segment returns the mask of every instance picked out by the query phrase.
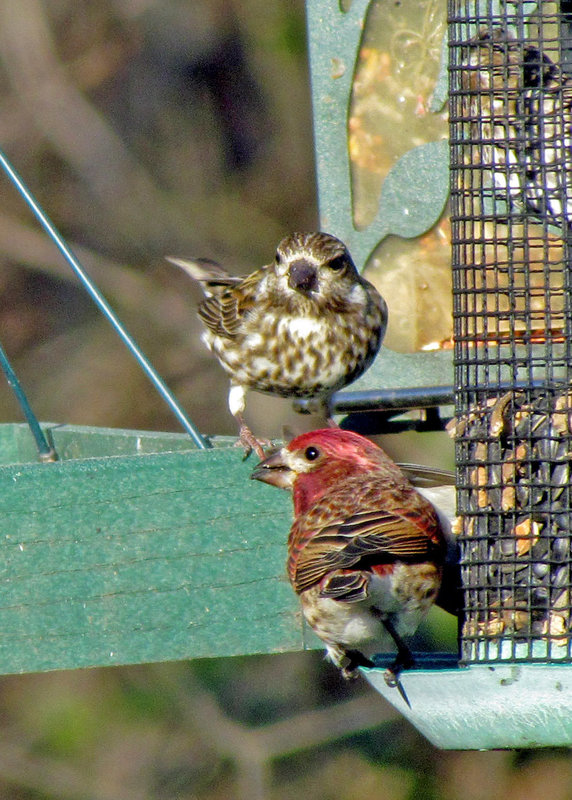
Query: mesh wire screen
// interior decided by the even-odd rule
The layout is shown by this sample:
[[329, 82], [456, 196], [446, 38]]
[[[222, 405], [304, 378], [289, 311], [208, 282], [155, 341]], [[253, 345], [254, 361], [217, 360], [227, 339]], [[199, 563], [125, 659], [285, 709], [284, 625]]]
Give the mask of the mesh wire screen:
[[572, 127], [572, 2], [478, 1], [449, 0], [450, 94], [454, 310], [458, 503], [463, 525], [461, 537], [465, 614], [461, 652], [465, 661], [570, 661], [571, 592], [570, 533], [572, 520], [569, 469], [572, 454], [571, 319]]

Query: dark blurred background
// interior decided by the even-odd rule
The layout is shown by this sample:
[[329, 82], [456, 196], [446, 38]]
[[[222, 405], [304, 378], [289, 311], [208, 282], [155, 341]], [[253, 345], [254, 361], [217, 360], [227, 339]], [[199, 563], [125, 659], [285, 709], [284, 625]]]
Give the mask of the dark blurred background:
[[[311, 116], [303, 0], [0, 0], [0, 142], [136, 339], [203, 432], [235, 433], [226, 405], [227, 379], [201, 345], [194, 310], [198, 294], [185, 277], [162, 259], [165, 254], [207, 256], [242, 274], [266, 262], [284, 233], [317, 227]], [[439, 753], [361, 680], [347, 685], [318, 653], [298, 654], [5, 677], [0, 680], [0, 799], [152, 800], [156, 798], [266, 800], [311, 797], [317, 800], [503, 798], [572, 798], [572, 764], [567, 751], [472, 753]], [[106, 322], [96, 312], [5, 179], [0, 182], [0, 339], [9, 353], [40, 419], [99, 426], [177, 430], [174, 420]], [[0, 421], [20, 420], [20, 414], [6, 386], [0, 384]], [[451, 641], [451, 624], [441, 621], [429, 632], [433, 646]], [[263, 414], [272, 435], [286, 411], [271, 401]], [[255, 417], [266, 400], [252, 396], [248, 409]], [[420, 6], [444, 10], [444, 0], [425, 0]], [[407, 6], [413, 24], [420, 3], [390, 4]]]
[[[166, 254], [205, 256], [222, 261], [232, 272], [247, 272], [269, 261], [280, 238], [291, 230], [317, 227], [308, 72], [305, 57], [305, 26], [303, 2], [235, 3], [224, 0], [67, 2], [60, 0], [0, 2], [0, 142], [129, 329], [202, 431], [234, 434], [236, 427], [226, 411], [227, 379], [198, 340], [199, 325], [194, 313], [198, 292], [183, 274], [163, 260]], [[3, 344], [13, 359], [40, 418], [75, 423], [150, 429], [178, 429], [169, 412], [104, 320], [96, 312], [47, 238], [41, 235], [14, 190], [3, 181], [0, 227], [1, 288], [0, 323]], [[2, 393], [0, 415], [10, 419], [15, 409]]]

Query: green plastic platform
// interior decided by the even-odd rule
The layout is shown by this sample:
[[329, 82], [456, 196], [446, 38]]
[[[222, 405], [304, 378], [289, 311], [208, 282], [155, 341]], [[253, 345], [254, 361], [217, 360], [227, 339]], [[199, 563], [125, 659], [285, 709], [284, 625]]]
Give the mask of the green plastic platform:
[[3, 522], [0, 537], [0, 674], [255, 653], [270, 653], [304, 649], [308, 634], [301, 621], [297, 602], [285, 575], [285, 537], [291, 523], [291, 500], [287, 492], [272, 491], [249, 478], [255, 459], [243, 461], [241, 451], [231, 445], [234, 440], [217, 439], [213, 450], [197, 450], [186, 435], [83, 428], [54, 425], [43, 425], [61, 460], [54, 463], [37, 463], [33, 440], [26, 425], [0, 425], [0, 518]]
[[424, 663], [431, 663], [431, 656], [417, 659], [421, 668], [403, 672], [400, 679], [410, 704], [406, 703], [397, 690], [386, 686], [383, 669], [363, 670], [364, 677], [434, 745], [443, 749], [474, 750], [568, 746], [572, 741], [572, 666], [528, 664], [497, 664], [438, 669], [422, 668]]

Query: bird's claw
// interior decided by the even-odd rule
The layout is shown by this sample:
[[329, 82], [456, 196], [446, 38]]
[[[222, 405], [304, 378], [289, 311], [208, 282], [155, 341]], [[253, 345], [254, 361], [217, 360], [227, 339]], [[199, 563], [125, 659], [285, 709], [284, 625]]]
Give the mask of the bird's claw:
[[352, 680], [357, 678], [359, 674], [358, 667], [374, 668], [375, 664], [373, 662], [358, 651], [353, 650], [345, 651], [343, 662], [343, 664], [338, 664], [340, 668], [342, 676], [347, 680]]
[[386, 683], [388, 687], [393, 688], [397, 688], [400, 695], [409, 708], [411, 708], [411, 704], [406, 693], [402, 683], [399, 677], [399, 672], [395, 672], [392, 668], [388, 668], [384, 674], [384, 678]]
[[385, 669], [384, 678], [385, 682], [387, 686], [391, 688], [395, 688], [398, 684], [398, 677], [396, 673], [391, 668]]
[[387, 668], [384, 674], [384, 679], [387, 686], [391, 688], [396, 688], [406, 704], [411, 708], [411, 705], [399, 677], [402, 670], [412, 667], [414, 664], [414, 658], [408, 650], [400, 652], [391, 667]]
[[352, 668], [349, 666], [341, 668], [341, 674], [344, 679], [350, 681], [356, 680], [359, 676], [359, 672], [357, 668]]
[[271, 441], [264, 439], [257, 439], [247, 425], [241, 425], [238, 439], [234, 446], [243, 447], [245, 452], [244, 459], [245, 459], [254, 451], [260, 460], [264, 460], [266, 458], [266, 454], [263, 448], [271, 446]]

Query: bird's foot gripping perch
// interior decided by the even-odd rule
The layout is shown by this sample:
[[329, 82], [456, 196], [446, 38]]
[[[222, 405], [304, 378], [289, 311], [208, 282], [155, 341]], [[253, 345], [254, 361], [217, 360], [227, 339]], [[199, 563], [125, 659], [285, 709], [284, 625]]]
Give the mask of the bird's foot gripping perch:
[[347, 680], [352, 680], [358, 677], [358, 667], [374, 668], [375, 664], [360, 652], [356, 650], [345, 650], [342, 658], [333, 661], [339, 668], [343, 677]]
[[408, 652], [407, 658], [400, 655], [396, 658], [392, 665], [386, 669], [384, 676], [386, 684], [390, 687], [396, 687], [399, 683], [399, 675], [404, 669], [408, 669], [414, 666], [415, 662], [413, 657], [409, 651]]
[[[332, 658], [332, 648], [328, 648], [331, 657], [333, 661], [339, 668], [343, 677], [347, 680], [352, 680], [358, 677], [358, 667], [364, 667], [370, 669], [375, 667], [375, 663], [360, 652], [356, 650], [345, 650], [342, 658], [336, 657]], [[407, 647], [404, 651], [400, 651], [392, 665], [385, 670], [384, 677], [385, 681], [388, 686], [397, 689], [404, 702], [411, 708], [411, 705], [404, 688], [399, 678], [401, 671], [414, 666], [414, 659]]]
[[235, 446], [239, 447], [243, 447], [245, 452], [244, 458], [246, 459], [253, 450], [262, 461], [266, 458], [264, 447], [270, 447], [272, 443], [270, 440], [257, 438], [246, 424], [242, 418], [239, 418], [240, 427], [239, 432], [239, 436]]
[[397, 645], [398, 651], [396, 658], [392, 665], [385, 670], [384, 679], [387, 685], [392, 688], [397, 688], [402, 698], [407, 705], [411, 707], [410, 703], [404, 688], [399, 678], [400, 673], [404, 670], [414, 666], [415, 661], [411, 652], [396, 631], [390, 620], [386, 620], [382, 623]]

